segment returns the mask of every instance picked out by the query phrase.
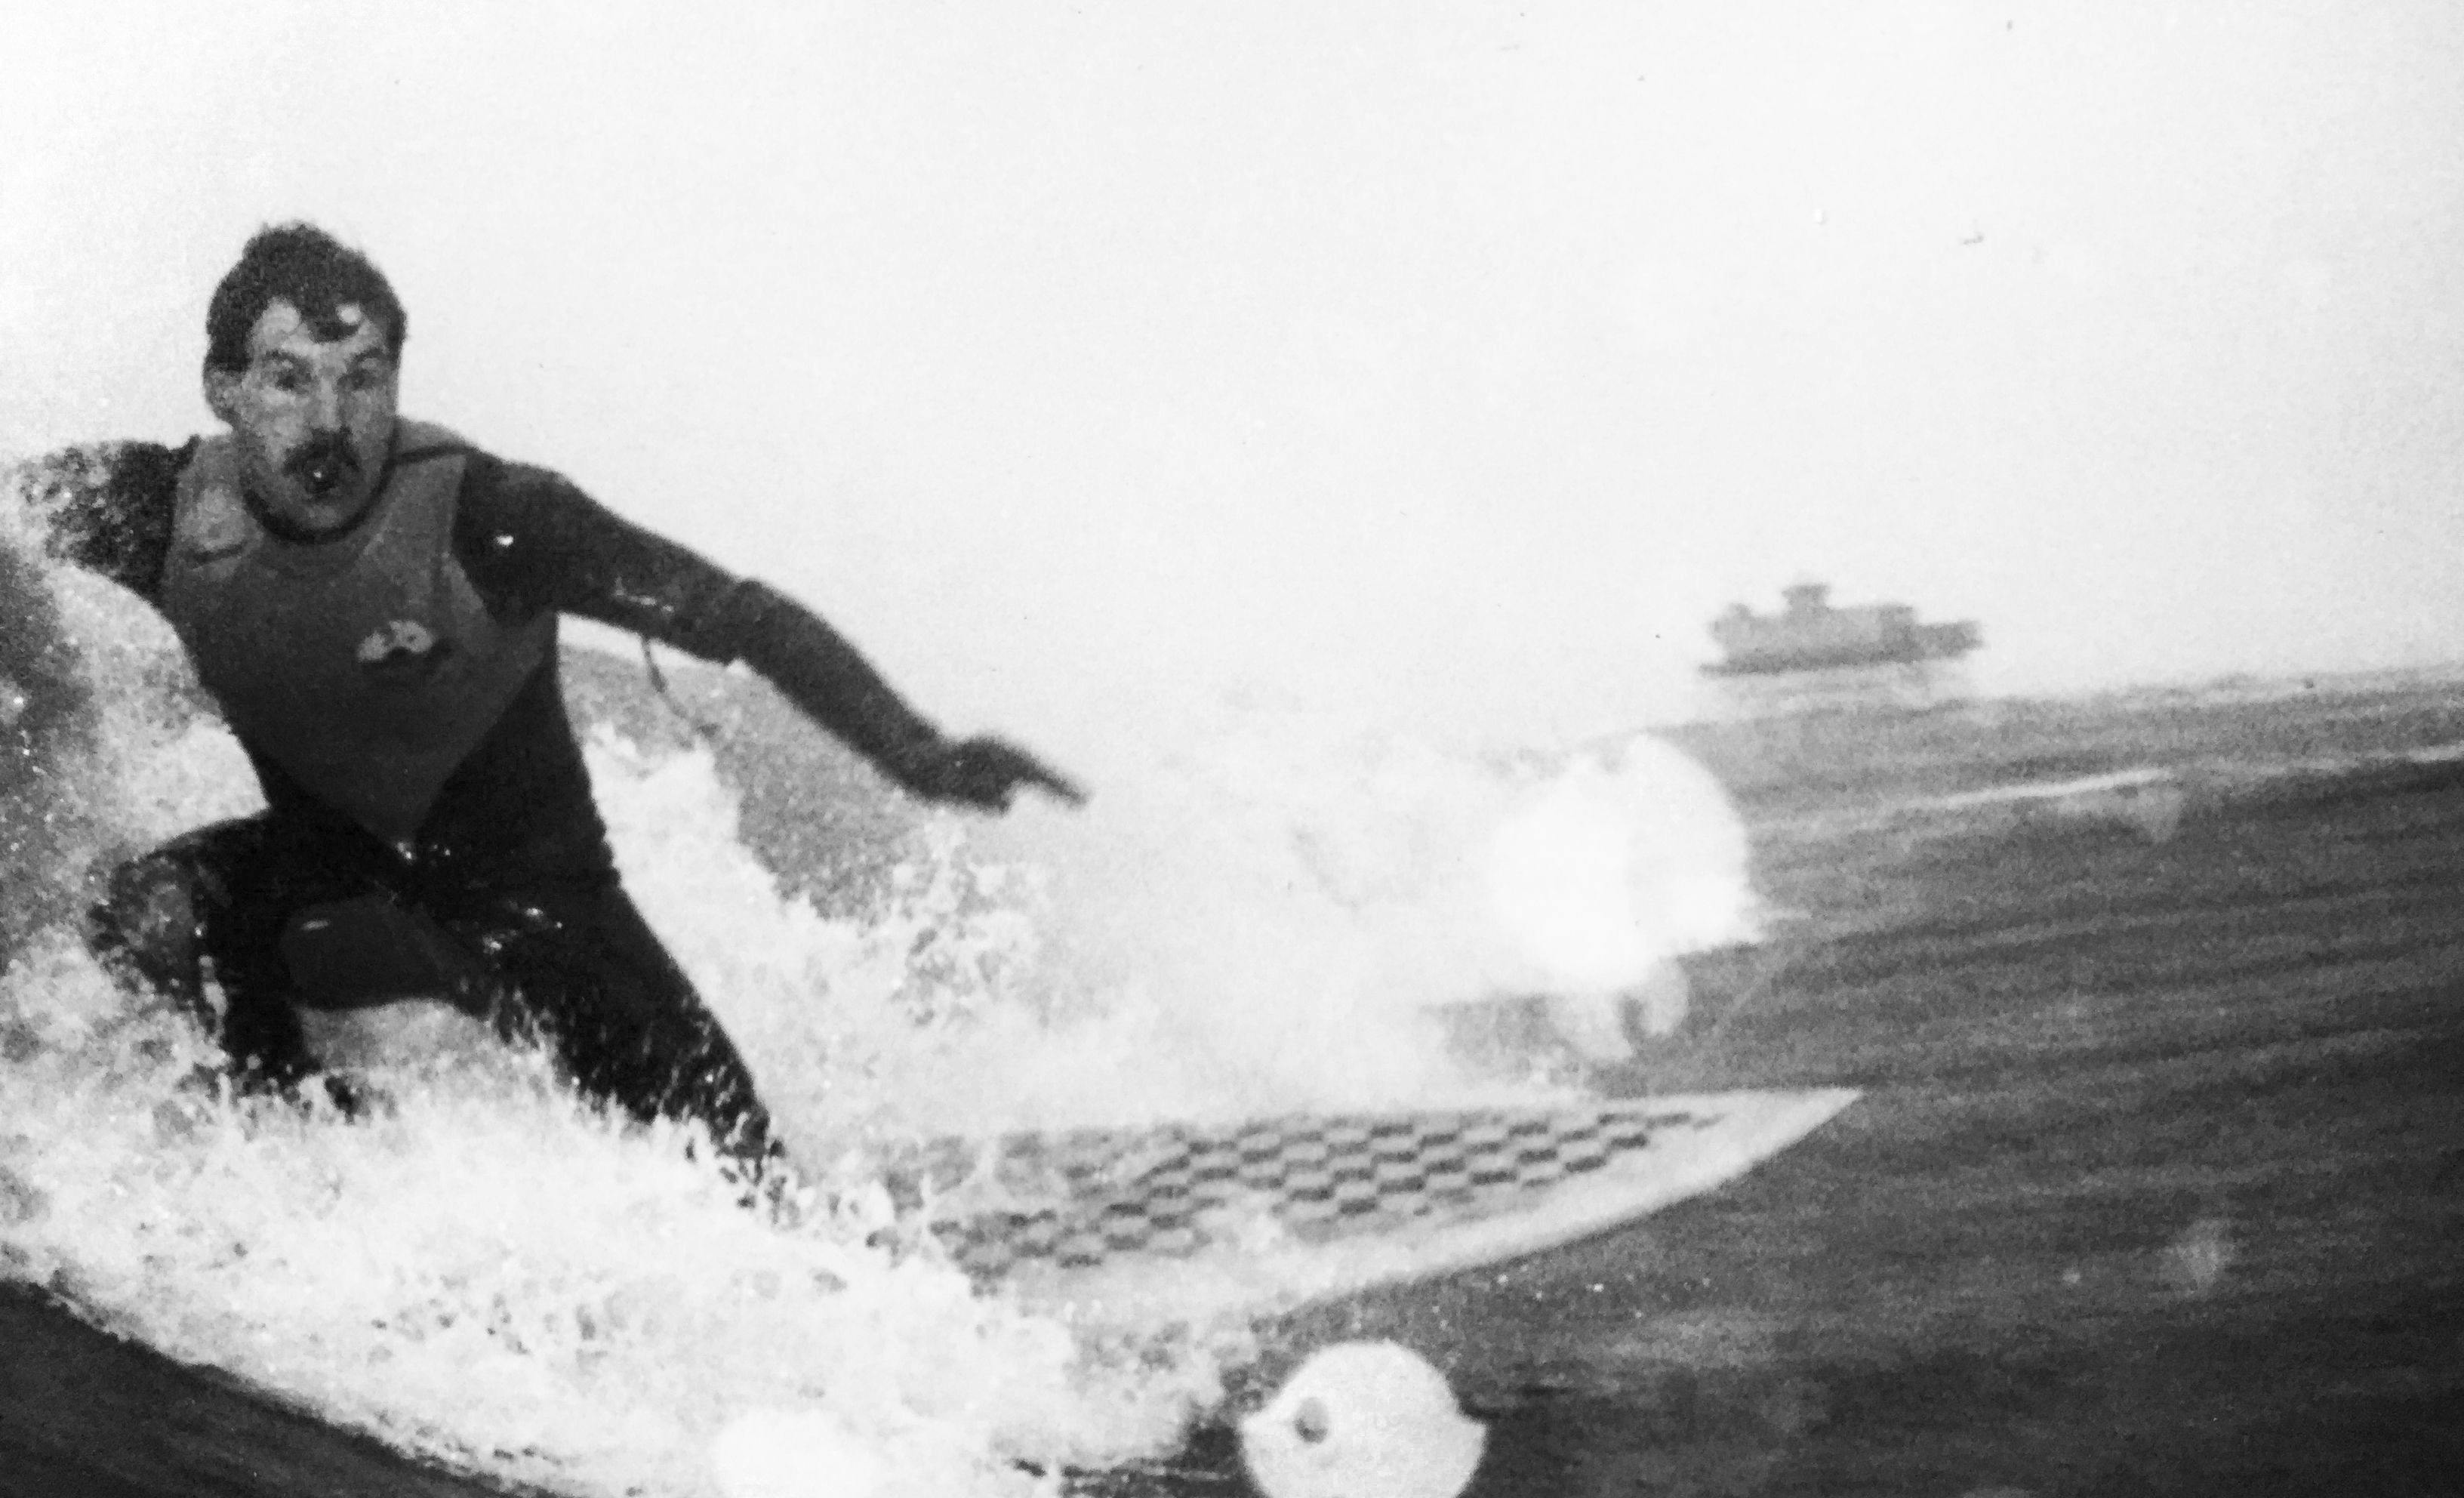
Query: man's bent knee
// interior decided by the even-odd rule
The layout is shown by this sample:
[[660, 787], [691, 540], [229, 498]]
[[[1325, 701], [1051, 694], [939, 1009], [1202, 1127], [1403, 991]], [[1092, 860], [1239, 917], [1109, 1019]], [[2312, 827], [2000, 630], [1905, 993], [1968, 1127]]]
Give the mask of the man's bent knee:
[[194, 842], [185, 839], [120, 865], [107, 877], [103, 898], [88, 910], [85, 932], [88, 947], [109, 973], [124, 984], [151, 989], [174, 1000], [203, 1020], [210, 1017], [204, 991], [203, 956], [208, 905], [219, 890], [218, 882], [201, 863]]
[[86, 934], [89, 946], [114, 976], [186, 996], [202, 991], [198, 899], [192, 871], [174, 859], [152, 854], [120, 866], [108, 877], [104, 897], [88, 911]]

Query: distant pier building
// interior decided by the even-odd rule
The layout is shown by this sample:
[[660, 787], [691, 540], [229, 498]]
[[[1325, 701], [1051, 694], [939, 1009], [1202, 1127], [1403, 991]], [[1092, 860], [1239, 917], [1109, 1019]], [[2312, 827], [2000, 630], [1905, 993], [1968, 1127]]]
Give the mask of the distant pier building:
[[1708, 627], [1723, 655], [1701, 668], [1707, 690], [1696, 705], [1698, 715], [1711, 720], [1769, 719], [1836, 714], [1921, 712], [1969, 699], [1972, 694], [1961, 660], [1983, 644], [1975, 622], [1925, 623], [1909, 605], [1890, 603], [1834, 607], [1823, 584], [1806, 583], [1785, 589], [1786, 608], [1774, 615], [1762, 615], [1742, 605], [1733, 606]]
[[1803, 583], [1784, 590], [1785, 610], [1774, 615], [1759, 615], [1743, 604], [1734, 605], [1708, 628], [1724, 657], [1701, 668], [1705, 674], [1717, 676], [1765, 675], [1842, 668], [1955, 660], [1979, 648], [1983, 638], [1975, 622], [1922, 623], [1912, 606], [1896, 603], [1835, 606], [1828, 602], [1829, 587], [1822, 583]]

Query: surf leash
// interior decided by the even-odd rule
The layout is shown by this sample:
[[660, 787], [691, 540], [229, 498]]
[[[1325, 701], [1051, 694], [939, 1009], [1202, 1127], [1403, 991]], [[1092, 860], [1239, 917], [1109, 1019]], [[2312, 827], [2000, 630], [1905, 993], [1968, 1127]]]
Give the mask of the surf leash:
[[701, 741], [715, 749], [720, 745], [721, 732], [717, 726], [699, 716], [680, 702], [671, 690], [665, 674], [655, 658], [650, 638], [638, 635], [647, 674], [656, 694], [666, 705]]

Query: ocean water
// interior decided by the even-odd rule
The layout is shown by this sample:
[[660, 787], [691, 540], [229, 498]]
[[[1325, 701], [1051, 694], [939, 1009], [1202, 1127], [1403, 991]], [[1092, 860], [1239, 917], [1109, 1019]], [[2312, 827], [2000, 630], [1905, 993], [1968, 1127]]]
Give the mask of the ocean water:
[[[1238, 704], [1113, 767], [1083, 815], [1030, 807], [1001, 823], [912, 811], [854, 775], [779, 777], [792, 751], [722, 724], [716, 746], [593, 701], [608, 667], [576, 658], [590, 767], [629, 889], [749, 1056], [805, 1184], [778, 1210], [747, 1210], [676, 1130], [624, 1130], [578, 1106], [535, 1055], [454, 1056], [380, 1078], [384, 1106], [361, 1121], [229, 1093], [190, 1022], [107, 983], [68, 929], [94, 867], [257, 802], [243, 755], [198, 703], [160, 623], [99, 583], [47, 576], [95, 716], [12, 762], [4, 842], [17, 924], [0, 980], [0, 1276], [58, 1290], [106, 1326], [188, 1361], [225, 1368], [322, 1418], [456, 1466], [567, 1493], [726, 1493], [781, 1443], [812, 1492], [1019, 1493], [1050, 1489], [1065, 1470], [1132, 1470], [1168, 1458], [1258, 1354], [1249, 1327], [1174, 1304], [1056, 1309], [972, 1286], [895, 1213], [878, 1179], [877, 1151], [903, 1139], [1025, 1128], [1566, 1095], [1593, 1066], [1654, 1045], [1685, 1022], [1681, 955], [1755, 941], [1763, 919], [1746, 827], [1708, 773], [1657, 738], [1481, 760], [1287, 708]], [[1469, 1004], [1539, 997], [1557, 1022], [1538, 1045], [1466, 1045], [1452, 1016]], [[799, 826], [845, 831], [815, 857]]]

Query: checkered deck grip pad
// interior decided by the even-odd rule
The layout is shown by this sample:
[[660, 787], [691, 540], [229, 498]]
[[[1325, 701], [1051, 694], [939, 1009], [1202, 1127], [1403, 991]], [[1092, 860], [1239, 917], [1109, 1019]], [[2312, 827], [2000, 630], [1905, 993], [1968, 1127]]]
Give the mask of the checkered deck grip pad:
[[1050, 1204], [1022, 1201], [936, 1227], [963, 1267], [987, 1279], [1034, 1264], [1079, 1269], [1119, 1255], [1180, 1257], [1256, 1232], [1266, 1218], [1292, 1239], [1312, 1243], [1386, 1232], [1433, 1214], [1476, 1218], [1531, 1203], [1560, 1183], [1649, 1150], [1656, 1134], [1707, 1126], [1714, 1119], [1697, 1112], [1644, 1104], [1606, 1104], [1564, 1111], [1488, 1111], [1386, 1116], [1293, 1117], [1214, 1129], [1178, 1127], [1150, 1132], [1088, 1133], [1004, 1141], [990, 1168], [1002, 1171], [1030, 1157], [1046, 1179]]

